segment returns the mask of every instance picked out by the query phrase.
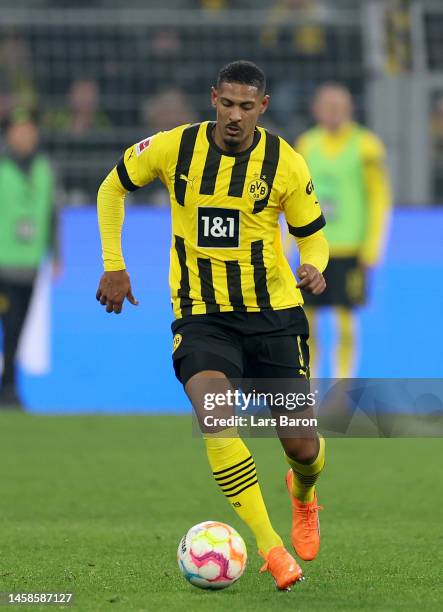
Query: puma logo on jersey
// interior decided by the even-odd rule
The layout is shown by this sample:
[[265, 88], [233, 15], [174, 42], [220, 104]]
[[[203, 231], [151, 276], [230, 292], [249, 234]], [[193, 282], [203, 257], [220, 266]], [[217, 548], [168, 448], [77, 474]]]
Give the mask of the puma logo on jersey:
[[183, 174], [180, 174], [180, 179], [183, 180], [190, 186], [191, 190], [195, 189], [194, 188], [194, 183], [196, 179], [196, 177], [190, 178]]

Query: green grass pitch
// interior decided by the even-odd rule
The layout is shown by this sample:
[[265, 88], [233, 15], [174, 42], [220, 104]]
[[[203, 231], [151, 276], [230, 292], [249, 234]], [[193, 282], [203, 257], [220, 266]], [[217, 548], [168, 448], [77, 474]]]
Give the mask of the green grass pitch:
[[[0, 420], [0, 591], [25, 592], [74, 592], [77, 598], [72, 610], [96, 612], [102, 610], [143, 611], [250, 611], [295, 610], [299, 611], [352, 610], [443, 610], [441, 589], [442, 509], [441, 467], [442, 441], [438, 439], [368, 439], [330, 440], [327, 444], [327, 465], [319, 485], [323, 545], [318, 560], [302, 564], [307, 579], [288, 593], [277, 591], [269, 574], [257, 574], [261, 563], [250, 535], [212, 481], [201, 440], [192, 437], [190, 417], [110, 416], [39, 416], [1, 413]], [[248, 568], [238, 583], [221, 592], [206, 592], [191, 586], [181, 577], [176, 564], [176, 549], [180, 538], [190, 526], [207, 519], [222, 520], [234, 526], [244, 536], [249, 552]], [[289, 547], [290, 508], [283, 482], [286, 468], [277, 439], [247, 441], [254, 455], [271, 519]], [[47, 606], [33, 606], [26, 609], [47, 610]]]

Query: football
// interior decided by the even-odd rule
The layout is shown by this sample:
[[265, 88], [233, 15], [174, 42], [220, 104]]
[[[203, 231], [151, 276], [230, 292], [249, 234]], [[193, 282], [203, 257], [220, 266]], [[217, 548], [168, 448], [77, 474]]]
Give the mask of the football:
[[193, 585], [205, 589], [222, 589], [228, 587], [240, 578], [246, 566], [247, 556], [246, 546], [242, 538], [235, 529], [228, 525], [217, 521], [206, 521], [193, 526], [182, 538], [178, 546], [177, 557], [179, 567], [184, 577]]

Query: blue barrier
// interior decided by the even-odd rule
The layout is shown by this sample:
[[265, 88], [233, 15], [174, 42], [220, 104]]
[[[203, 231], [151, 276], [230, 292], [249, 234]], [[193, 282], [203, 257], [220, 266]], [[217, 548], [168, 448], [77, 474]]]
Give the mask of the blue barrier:
[[[170, 325], [172, 317], [168, 285], [168, 262], [170, 238], [170, 211], [150, 208], [131, 208], [127, 210], [123, 243], [127, 267], [130, 272], [134, 293], [141, 303], [137, 308], [126, 303], [122, 316], [107, 315], [94, 298], [101, 271], [100, 248], [95, 208], [65, 209], [62, 219], [62, 239], [64, 258], [64, 275], [52, 288], [52, 369], [49, 375], [38, 377], [21, 373], [20, 381], [24, 398], [31, 410], [42, 412], [184, 412], [189, 410], [189, 403], [172, 370]], [[374, 274], [371, 299], [361, 313], [361, 335], [362, 353], [357, 374], [362, 377], [442, 377], [443, 351], [443, 289], [441, 280], [443, 268], [443, 210], [400, 210], [395, 211], [385, 262]], [[326, 335], [325, 343], [329, 346], [330, 338]]]

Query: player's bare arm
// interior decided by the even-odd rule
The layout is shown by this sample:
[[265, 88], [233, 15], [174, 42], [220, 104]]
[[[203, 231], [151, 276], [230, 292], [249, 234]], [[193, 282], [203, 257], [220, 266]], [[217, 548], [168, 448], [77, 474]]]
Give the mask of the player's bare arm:
[[121, 270], [117, 271], [112, 271], [104, 272], [100, 280], [98, 289], [96, 294], [96, 298], [102, 306], [106, 306], [106, 312], [118, 314], [122, 311], [124, 299], [127, 299], [132, 305], [137, 306], [140, 302], [133, 296], [129, 275], [126, 270]]
[[315, 295], [319, 295], [326, 289], [326, 283], [322, 273], [313, 265], [306, 263], [298, 267], [296, 274], [300, 280], [296, 288], [302, 288], [306, 291]]

